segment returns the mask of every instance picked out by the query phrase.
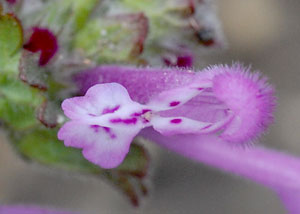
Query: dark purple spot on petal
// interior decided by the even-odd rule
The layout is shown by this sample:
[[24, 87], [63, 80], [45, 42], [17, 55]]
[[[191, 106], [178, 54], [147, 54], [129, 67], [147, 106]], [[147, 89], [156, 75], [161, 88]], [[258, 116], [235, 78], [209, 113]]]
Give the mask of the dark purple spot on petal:
[[182, 122], [182, 119], [178, 118], [174, 119], [173, 119], [169, 122], [176, 124], [178, 124]]
[[102, 127], [106, 133], [109, 133], [110, 132], [110, 128], [108, 127]]
[[123, 123], [128, 125], [131, 124], [136, 124], [137, 122], [137, 118], [130, 118], [126, 119], [116, 118], [115, 119], [111, 119], [110, 122], [115, 123]]
[[143, 109], [142, 112], [142, 114], [144, 114], [152, 110], [148, 109]]
[[212, 125], [211, 123], [210, 125], [208, 125], [202, 128], [202, 130], [210, 128]]
[[152, 110], [148, 109], [143, 109], [142, 112], [136, 112], [131, 115], [131, 116], [136, 117], [138, 117]]
[[105, 134], [106, 132], [109, 136], [109, 137], [113, 139], [117, 137], [116, 136], [111, 130], [109, 127], [102, 127], [98, 125], [90, 125], [90, 127], [95, 131], [93, 132], [98, 133], [100, 130], [100, 128], [105, 131]]
[[110, 138], [114, 139], [115, 137], [116, 139], [116, 135], [112, 132], [110, 128], [106, 127], [102, 127], [104, 131], [108, 134], [109, 134]]
[[98, 125], [90, 125], [90, 126], [94, 131], [94, 132], [98, 133], [100, 128], [100, 126]]
[[102, 112], [102, 114], [114, 113], [116, 111], [120, 108], [120, 105], [117, 106], [113, 108], [105, 108]]
[[131, 114], [130, 116], [134, 117], [138, 117], [142, 115], [142, 113], [134, 112], [136, 113]]
[[93, 117], [97, 117], [96, 116], [95, 114], [90, 114], [90, 112], [88, 115]]
[[181, 103], [178, 101], [174, 101], [170, 103], [169, 106], [172, 107], [179, 105]]
[[202, 90], [205, 88], [197, 88], [197, 90], [201, 91]]
[[113, 118], [115, 119], [111, 119], [110, 122], [113, 123], [121, 123], [122, 121], [122, 119], [120, 118]]

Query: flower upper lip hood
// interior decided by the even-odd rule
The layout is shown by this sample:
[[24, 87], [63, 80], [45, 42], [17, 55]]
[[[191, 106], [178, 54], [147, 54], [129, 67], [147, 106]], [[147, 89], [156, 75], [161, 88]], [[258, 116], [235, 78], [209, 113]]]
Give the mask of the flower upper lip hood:
[[234, 112], [235, 116], [222, 135], [223, 139], [233, 142], [243, 142], [257, 138], [273, 121], [273, 114], [276, 103], [276, 99], [274, 95], [274, 88], [267, 83], [267, 79], [261, 76], [259, 72], [251, 73], [248, 68], [243, 68], [239, 63], [231, 67], [225, 66], [214, 66], [206, 70], [207, 73], [216, 73], [212, 79], [213, 85], [212, 90], [215, 96], [218, 100], [223, 101], [226, 106]]

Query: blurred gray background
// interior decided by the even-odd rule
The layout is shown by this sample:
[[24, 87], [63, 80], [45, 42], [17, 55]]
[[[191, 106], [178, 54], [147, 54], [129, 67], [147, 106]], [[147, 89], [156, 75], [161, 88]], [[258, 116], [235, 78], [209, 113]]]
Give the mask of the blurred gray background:
[[[109, 185], [102, 181], [70, 175], [61, 175], [48, 169], [41, 169], [38, 165], [24, 163], [14, 154], [2, 135], [0, 146], [0, 203], [38, 204], [66, 209], [71, 207], [75, 210], [82, 211], [93, 214], [106, 214], [133, 213], [154, 214], [158, 213], [173, 214], [270, 214], [280, 214], [285, 213], [277, 197], [270, 191], [249, 181], [244, 180], [187, 160], [172, 153], [151, 145], [154, 166], [150, 176], [152, 181], [150, 194], [139, 209], [133, 209], [126, 199]], [[232, 61], [240, 61], [247, 65], [251, 64], [253, 69], [261, 70], [276, 87], [279, 100], [279, 105], [276, 114], [276, 124], [272, 126], [267, 135], [261, 140], [266, 146], [286, 151], [300, 156], [300, 24], [300, 0], [220, 0], [217, 1], [220, 19], [229, 45], [226, 50], [215, 52], [200, 59], [205, 65], [220, 63], [232, 63]]]

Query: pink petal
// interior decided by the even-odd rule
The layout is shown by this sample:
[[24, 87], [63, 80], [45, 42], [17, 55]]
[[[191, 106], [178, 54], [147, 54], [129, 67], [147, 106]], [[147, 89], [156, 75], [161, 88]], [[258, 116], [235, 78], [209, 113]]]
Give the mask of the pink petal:
[[91, 125], [81, 123], [80, 121], [71, 121], [67, 122], [62, 126], [58, 132], [58, 139], [64, 141], [65, 146], [68, 146], [78, 148], [83, 148], [86, 146], [88, 146], [93, 144], [99, 140], [99, 136], [97, 132], [93, 129]]
[[83, 149], [83, 155], [86, 159], [95, 164], [103, 168], [114, 168], [121, 164], [129, 151], [130, 145], [133, 139], [138, 133], [141, 129], [109, 129], [105, 128], [107, 129], [100, 130], [97, 141]]
[[58, 139], [63, 140], [66, 147], [67, 146], [83, 149], [83, 154], [86, 159], [99, 166], [103, 168], [113, 168], [117, 166], [122, 162], [129, 150], [130, 144], [132, 140], [140, 130], [140, 127], [136, 126], [133, 126], [127, 129], [121, 128], [114, 128], [102, 127], [98, 125], [93, 125], [83, 124], [78, 121], [70, 121], [65, 124], [58, 132]]
[[122, 85], [115, 83], [109, 83], [105, 84], [97, 84], [92, 87], [87, 91], [85, 96], [81, 97], [77, 97], [66, 99], [62, 104], [62, 108], [64, 111], [65, 115], [71, 119], [82, 120], [87, 120], [92, 118], [90, 117], [94, 117], [117, 112], [124, 112], [125, 108], [127, 113], [131, 111], [133, 112], [137, 111], [141, 108], [139, 104], [136, 103], [131, 100], [127, 91]]

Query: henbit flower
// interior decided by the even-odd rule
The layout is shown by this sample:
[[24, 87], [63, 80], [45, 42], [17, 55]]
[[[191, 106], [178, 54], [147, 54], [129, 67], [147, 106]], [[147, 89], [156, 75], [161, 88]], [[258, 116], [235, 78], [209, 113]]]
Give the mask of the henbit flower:
[[70, 146], [83, 149], [83, 154], [86, 159], [105, 168], [113, 168], [117, 166], [121, 163], [128, 152], [131, 141], [139, 132], [142, 129], [149, 126], [153, 126], [155, 130], [165, 135], [169, 135], [187, 133], [208, 133], [220, 129], [220, 127], [229, 122], [232, 116], [227, 116], [223, 120], [215, 122], [203, 122], [180, 116], [163, 117], [162, 114], [169, 110], [179, 108], [191, 99], [204, 91], [206, 82], [196, 84], [183, 88], [179, 88], [163, 92], [153, 99], [146, 105], [140, 104], [131, 100], [125, 88], [119, 84], [115, 83], [98, 84], [90, 88], [84, 97], [76, 97], [65, 100], [62, 105], [65, 115], [72, 120], [68, 122], [59, 130], [58, 138], [64, 141], [66, 146]]
[[[241, 126], [237, 123], [228, 122], [227, 126], [223, 127], [223, 134], [219, 135], [217, 133], [203, 134], [179, 134], [168, 136], [159, 133], [150, 127], [143, 129], [139, 135], [181, 155], [194, 160], [240, 176], [257, 182], [272, 189], [279, 195], [288, 211], [292, 214], [300, 213], [300, 159], [296, 157], [269, 149], [260, 147], [256, 145], [249, 147], [228, 143], [228, 140], [234, 142], [238, 139], [248, 139], [255, 138], [255, 133], [260, 134], [272, 120], [271, 112], [273, 111], [275, 99], [273, 95], [273, 91], [270, 87], [266, 85], [265, 79], [259, 80], [257, 74], [253, 75], [245, 73], [231, 83], [224, 81], [217, 87], [219, 92], [224, 89], [224, 93], [218, 94], [218, 98], [235, 109], [241, 104], [240, 97], [247, 105], [237, 112], [241, 119], [240, 121], [246, 120], [250, 123], [241, 123]], [[164, 91], [186, 86], [199, 79], [213, 79], [217, 82], [226, 79], [244, 72], [234, 71], [230, 76], [231, 70], [246, 70], [237, 64], [231, 67], [215, 66], [207, 69], [203, 72], [190, 72], [186, 70], [170, 69], [138, 68], [122, 66], [102, 66], [85, 71], [78, 74], [74, 77], [74, 80], [80, 90], [81, 95], [85, 93], [87, 89], [96, 84], [115, 82], [123, 85], [127, 90], [134, 101], [144, 104], [148, 103], [151, 99]], [[214, 115], [218, 115], [220, 111], [213, 110], [213, 104], [219, 101], [211, 96], [200, 101], [195, 98], [181, 106], [184, 116], [202, 119], [212, 120]], [[237, 129], [236, 135], [231, 136], [226, 135], [226, 130], [232, 130]], [[238, 85], [238, 80], [244, 80], [249, 83]], [[246, 94], [253, 94], [252, 98], [246, 101]], [[219, 79], [217, 74], [222, 74], [226, 74]], [[232, 93], [233, 85], [235, 85], [235, 93]], [[256, 85], [261, 90], [254, 90]], [[239, 127], [244, 127], [241, 131]], [[245, 91], [241, 89], [250, 89]], [[253, 93], [244, 93], [248, 91]], [[249, 111], [250, 115], [245, 113]], [[260, 106], [264, 108], [256, 108]]]
[[67, 99], [61, 104], [66, 116], [71, 119], [59, 131], [58, 138], [64, 141], [65, 145], [83, 149], [83, 154], [86, 159], [104, 168], [114, 168], [122, 162], [128, 152], [132, 139], [144, 128], [151, 126], [159, 133], [166, 136], [181, 134], [216, 134], [227, 142], [241, 143], [248, 142], [258, 136], [271, 121], [274, 104], [273, 90], [264, 79], [260, 79], [258, 74], [251, 74], [243, 70], [241, 66], [230, 67], [217, 67], [202, 73], [198, 73], [188, 84], [159, 92], [143, 105], [131, 100], [126, 88], [117, 83], [97, 84], [88, 89], [85, 96]]
[[40, 52], [40, 54], [39, 65], [42, 66], [46, 65], [55, 54], [58, 50], [58, 42], [56, 37], [51, 31], [46, 28], [34, 27], [32, 30], [33, 32], [29, 40], [23, 47], [27, 50], [34, 53], [36, 52]]

